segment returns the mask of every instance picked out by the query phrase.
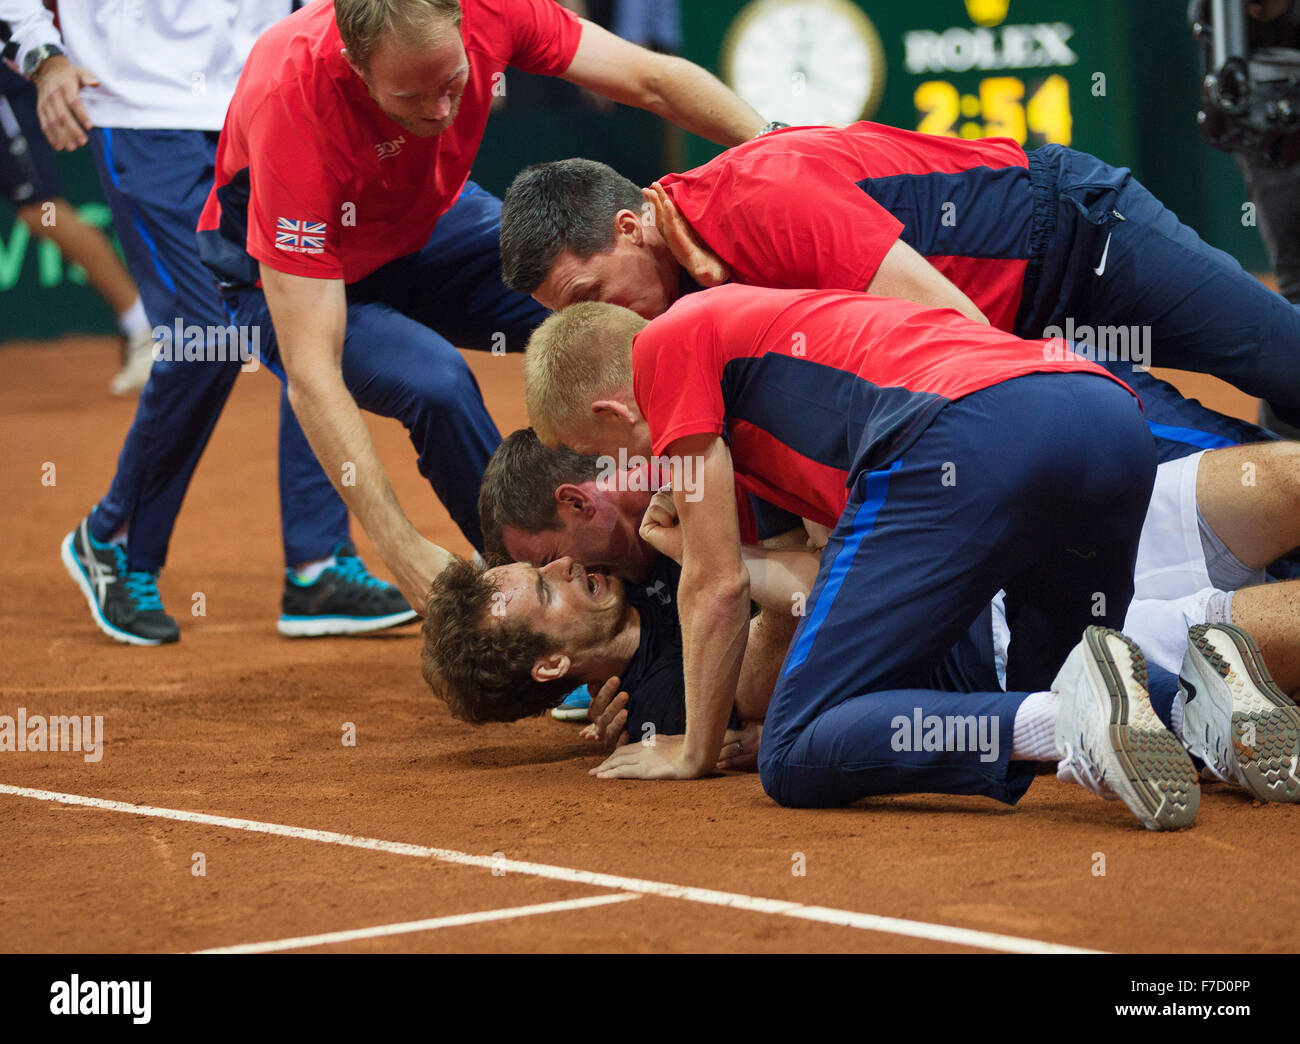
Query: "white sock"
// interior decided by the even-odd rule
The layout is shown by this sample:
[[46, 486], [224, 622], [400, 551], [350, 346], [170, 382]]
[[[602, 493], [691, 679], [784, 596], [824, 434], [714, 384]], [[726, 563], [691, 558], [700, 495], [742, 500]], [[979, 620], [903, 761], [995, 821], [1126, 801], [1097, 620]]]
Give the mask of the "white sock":
[[1171, 705], [1171, 722], [1172, 730], [1180, 739], [1183, 737], [1184, 711], [1183, 695], [1180, 688], [1178, 693], [1175, 697]]
[[1059, 761], [1062, 756], [1055, 743], [1055, 728], [1060, 706], [1059, 693], [1047, 691], [1030, 694], [1020, 705], [1015, 714], [1011, 760]]
[[129, 337], [138, 332], [150, 330], [151, 326], [144, 309], [141, 298], [137, 296], [135, 302], [124, 312], [118, 316], [119, 327], [124, 335]]
[[1206, 615], [1205, 624], [1229, 624], [1233, 623], [1232, 609], [1233, 591], [1215, 590], [1210, 596], [1206, 604]]
[[311, 584], [316, 582], [324, 571], [336, 564], [337, 559], [334, 555], [306, 563], [295, 569], [294, 573], [299, 581], [304, 584]]

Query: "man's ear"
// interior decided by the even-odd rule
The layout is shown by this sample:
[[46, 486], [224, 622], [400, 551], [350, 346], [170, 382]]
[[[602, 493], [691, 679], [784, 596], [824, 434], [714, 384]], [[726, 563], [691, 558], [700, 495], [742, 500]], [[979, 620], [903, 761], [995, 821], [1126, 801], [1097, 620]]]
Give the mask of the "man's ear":
[[594, 517], [595, 512], [595, 505], [593, 500], [580, 486], [570, 483], [564, 483], [557, 487], [554, 493], [558, 511], [563, 512], [573, 513], [588, 518]]
[[591, 409], [593, 416], [599, 418], [603, 415], [616, 418], [630, 425], [635, 424], [637, 419], [631, 408], [623, 400], [615, 398], [606, 398], [591, 402]]
[[534, 664], [531, 673], [532, 678], [538, 682], [544, 682], [553, 681], [564, 677], [570, 670], [571, 662], [568, 656], [561, 652], [553, 652], [537, 659]]
[[631, 239], [633, 245], [639, 247], [643, 244], [644, 232], [640, 213], [624, 209], [618, 212], [615, 217], [615, 230], [617, 234], [626, 236]]

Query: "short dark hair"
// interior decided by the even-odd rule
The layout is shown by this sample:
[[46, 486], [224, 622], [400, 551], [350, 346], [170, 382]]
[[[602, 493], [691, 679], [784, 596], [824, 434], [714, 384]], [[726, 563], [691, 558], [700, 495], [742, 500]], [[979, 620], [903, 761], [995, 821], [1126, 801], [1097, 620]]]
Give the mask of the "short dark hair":
[[560, 648], [556, 640], [513, 620], [492, 621], [490, 609], [497, 587], [475, 564], [457, 557], [433, 580], [422, 628], [422, 675], [434, 693], [446, 702], [453, 716], [468, 723], [510, 722], [557, 706], [573, 686], [572, 678], [538, 682], [531, 674], [536, 659]]
[[517, 174], [504, 199], [501, 219], [500, 246], [503, 280], [508, 287], [522, 294], [532, 294], [545, 279], [559, 254], [567, 249], [583, 260], [614, 246], [614, 218], [621, 209], [641, 213], [644, 201], [639, 187], [604, 163], [575, 158], [531, 166]]
[[594, 479], [600, 472], [599, 458], [578, 453], [565, 445], [553, 451], [541, 442], [531, 427], [512, 432], [493, 453], [483, 476], [478, 503], [485, 553], [492, 562], [512, 560], [504, 545], [504, 529], [508, 526], [530, 533], [555, 530], [561, 527], [553, 491], [564, 483], [580, 484]]

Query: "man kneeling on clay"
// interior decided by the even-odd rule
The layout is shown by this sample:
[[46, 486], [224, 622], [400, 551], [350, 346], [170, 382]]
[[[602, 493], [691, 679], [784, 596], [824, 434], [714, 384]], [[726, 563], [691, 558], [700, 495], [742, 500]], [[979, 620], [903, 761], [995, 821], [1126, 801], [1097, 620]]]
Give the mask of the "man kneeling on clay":
[[[1125, 626], [1152, 659], [1197, 685], [1198, 670], [1208, 663], [1188, 637], [1189, 625], [1233, 623], [1234, 615], [1258, 638], [1279, 687], [1288, 692], [1300, 689], [1300, 633], [1293, 627], [1300, 601], [1300, 584], [1265, 584], [1261, 567], [1300, 541], [1300, 481], [1295, 474], [1300, 446], [1282, 442], [1191, 453], [1161, 466], [1143, 532], [1135, 599]], [[680, 733], [684, 720], [679, 636], [675, 604], [678, 570], [670, 555], [681, 555], [671, 498], [661, 495], [647, 517], [652, 494], [629, 476], [603, 474], [596, 458], [543, 446], [529, 428], [511, 433], [497, 449], [485, 475], [479, 503], [487, 548], [498, 557], [516, 557], [545, 568], [558, 556], [575, 556], [625, 578], [629, 602], [647, 607], [656, 626], [627, 667], [605, 684], [593, 703], [589, 736], [611, 745], [657, 732]], [[1002, 686], [1007, 641], [1004, 610], [999, 602], [949, 657], [935, 686], [961, 691], [995, 671]], [[768, 601], [767, 615], [778, 618], [803, 602], [818, 568], [817, 553], [773, 555], [757, 548], [745, 548], [752, 587]], [[1153, 671], [1151, 701], [1188, 744], [1195, 715], [1186, 717], [1177, 678], [1168, 673], [1161, 688]], [[754, 768], [762, 722], [750, 719], [743, 731], [728, 733], [719, 768]], [[1211, 757], [1215, 774], [1246, 787], [1265, 799], [1280, 797], [1267, 787], [1261, 792], [1221, 757]], [[1249, 638], [1216, 628], [1205, 639], [1250, 658]], [[747, 700], [746, 714], [762, 718], [772, 688], [770, 683]], [[1243, 491], [1240, 476], [1248, 467], [1256, 480]], [[1234, 607], [1231, 593], [1248, 587]], [[559, 698], [555, 686], [548, 686], [547, 700]]]

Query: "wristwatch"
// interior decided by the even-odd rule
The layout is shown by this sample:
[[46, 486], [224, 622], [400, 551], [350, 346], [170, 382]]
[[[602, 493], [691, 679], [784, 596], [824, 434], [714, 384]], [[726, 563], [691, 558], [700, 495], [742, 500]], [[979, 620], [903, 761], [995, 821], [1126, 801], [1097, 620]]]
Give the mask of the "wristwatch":
[[24, 57], [22, 65], [22, 73], [27, 79], [31, 80], [45, 61], [52, 57], [65, 55], [64, 50], [56, 44], [44, 44], [29, 50]]
[[765, 125], [758, 133], [755, 137], [763, 136], [774, 131], [790, 127], [792, 125], [779, 121], [772, 121]]

